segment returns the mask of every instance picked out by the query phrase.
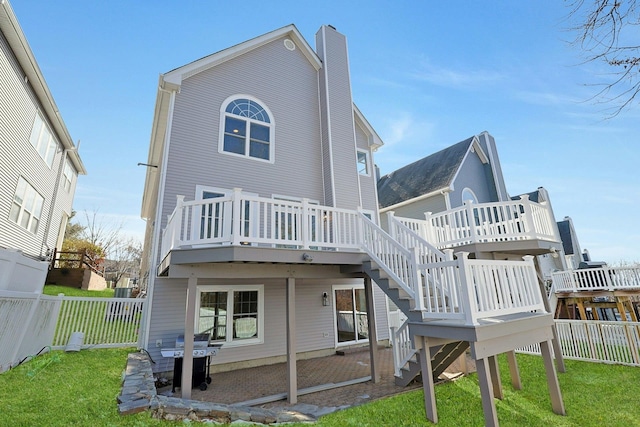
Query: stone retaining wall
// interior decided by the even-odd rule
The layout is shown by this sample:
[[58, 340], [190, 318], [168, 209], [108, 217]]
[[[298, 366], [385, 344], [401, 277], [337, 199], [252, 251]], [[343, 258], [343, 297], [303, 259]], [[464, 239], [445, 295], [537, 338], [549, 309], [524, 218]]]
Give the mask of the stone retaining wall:
[[152, 417], [161, 419], [174, 420], [190, 419], [203, 421], [208, 420], [227, 424], [236, 421], [245, 421], [263, 424], [269, 424], [291, 422], [314, 422], [314, 418], [297, 412], [284, 410], [276, 411], [252, 407], [227, 405], [162, 396], [157, 394], [150, 360], [146, 353], [129, 353], [126, 369], [123, 375], [122, 393], [117, 397], [119, 414], [126, 415], [150, 410]]

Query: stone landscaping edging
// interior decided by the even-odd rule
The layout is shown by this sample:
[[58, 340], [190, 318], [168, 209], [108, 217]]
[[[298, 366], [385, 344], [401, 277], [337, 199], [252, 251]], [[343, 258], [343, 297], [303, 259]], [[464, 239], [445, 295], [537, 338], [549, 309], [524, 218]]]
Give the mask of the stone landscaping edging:
[[150, 410], [153, 418], [172, 420], [179, 420], [186, 419], [203, 421], [208, 420], [228, 424], [237, 421], [251, 422], [259, 424], [268, 424], [298, 422], [315, 422], [314, 418], [298, 412], [286, 410], [276, 411], [253, 407], [228, 405], [197, 401], [157, 395], [150, 359], [145, 353], [129, 353], [126, 369], [123, 375], [123, 381], [121, 393], [117, 398], [119, 413], [125, 415], [137, 413]]

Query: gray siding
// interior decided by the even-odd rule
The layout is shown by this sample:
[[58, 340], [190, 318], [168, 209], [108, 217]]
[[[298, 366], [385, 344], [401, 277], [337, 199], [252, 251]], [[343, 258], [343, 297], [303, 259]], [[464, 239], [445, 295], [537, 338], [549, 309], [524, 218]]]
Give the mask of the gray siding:
[[[283, 39], [278, 39], [264, 46], [186, 79], [176, 97], [170, 144], [163, 212], [163, 222], [175, 207], [175, 196], [179, 194], [187, 196], [187, 200], [193, 200], [196, 185], [205, 185], [231, 189], [235, 187], [267, 197], [275, 194], [323, 200], [322, 169], [317, 72], [299, 50], [289, 51], [283, 46]], [[275, 151], [273, 164], [218, 152], [220, 124], [220, 108], [225, 99], [236, 94], [250, 95], [260, 100], [271, 111], [275, 124], [274, 143]]]
[[[200, 279], [197, 285], [263, 284], [265, 292], [265, 320], [264, 343], [244, 346], [223, 348], [211, 361], [215, 364], [253, 360], [286, 355], [286, 294], [285, 279], [273, 280]], [[300, 280], [296, 280], [296, 330], [297, 352], [304, 352], [335, 348], [335, 334], [333, 306], [322, 306], [322, 293], [326, 292], [331, 295], [333, 284], [362, 284], [361, 280]], [[173, 370], [173, 360], [161, 357], [160, 348], [156, 347], [156, 341], [160, 339], [164, 348], [174, 346], [177, 335], [183, 333], [186, 301], [186, 280], [160, 278], [155, 280], [155, 290], [151, 315], [151, 326], [147, 348], [154, 360], [158, 362], [153, 369], [159, 372]], [[384, 293], [374, 285], [374, 295], [376, 299], [377, 327], [379, 340], [388, 339], [388, 328]]]
[[447, 210], [446, 203], [444, 195], [439, 194], [401, 207], [397, 207], [393, 209], [397, 217], [402, 217], [420, 219], [425, 219], [425, 212], [430, 212], [435, 213]]
[[320, 79], [323, 83], [324, 87], [320, 94], [322, 102], [326, 103], [330, 111], [328, 117], [323, 117], [323, 121], [328, 119], [329, 142], [331, 146], [332, 174], [333, 181], [335, 206], [348, 209], [357, 209], [360, 203], [356, 157], [354, 127], [353, 104], [351, 94], [348, 55], [345, 36], [324, 25], [316, 36], [317, 40], [325, 37], [323, 42], [318, 44], [323, 46], [318, 53], [323, 62]]
[[369, 137], [360, 126], [356, 125], [355, 127], [356, 143], [358, 149], [365, 150], [369, 153], [369, 176], [361, 175], [359, 173], [359, 180], [362, 208], [370, 211], [377, 212], [377, 198], [376, 187], [375, 170], [373, 158], [373, 153], [369, 146]]
[[484, 165], [476, 153], [469, 152], [460, 167], [459, 172], [453, 183], [454, 190], [450, 194], [450, 198], [451, 208], [462, 206], [462, 192], [464, 188], [469, 188], [473, 191], [477, 198], [478, 203], [484, 203], [497, 201], [490, 172], [490, 165]]
[[[44, 254], [47, 248], [55, 248], [63, 212], [70, 213], [74, 187], [67, 198], [63, 193], [64, 189], [58, 190], [57, 205], [52, 202], [62, 157], [62, 150], [60, 144], [50, 169], [29, 141], [34, 118], [40, 106], [37, 98], [29, 83], [25, 82], [24, 75], [4, 36], [0, 33], [0, 196], [0, 246], [15, 248], [32, 255]], [[44, 202], [37, 233], [35, 235], [8, 219], [18, 180], [21, 175], [44, 198]], [[47, 221], [53, 205], [54, 207], [49, 231], [46, 237]], [[43, 115], [44, 120], [48, 121], [47, 117]]]
[[491, 164], [489, 167], [490, 174], [487, 178], [491, 179], [491, 184], [496, 192], [496, 200], [501, 201], [507, 201], [509, 199], [506, 187], [495, 140], [489, 133], [485, 132], [480, 134], [478, 139], [481, 146], [489, 158]]

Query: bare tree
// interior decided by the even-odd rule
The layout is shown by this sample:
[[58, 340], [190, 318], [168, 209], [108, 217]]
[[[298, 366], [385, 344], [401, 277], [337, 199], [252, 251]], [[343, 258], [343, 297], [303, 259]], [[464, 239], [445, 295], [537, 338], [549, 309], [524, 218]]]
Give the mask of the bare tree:
[[111, 256], [112, 250], [121, 244], [122, 236], [122, 229], [124, 225], [123, 221], [116, 222], [106, 220], [103, 216], [99, 215], [97, 211], [89, 212], [84, 210], [84, 228], [80, 234], [80, 239], [102, 248], [107, 257]]
[[602, 102], [613, 104], [609, 111], [611, 117], [618, 115], [622, 110], [640, 101], [640, 38], [639, 34], [640, 18], [640, 8], [635, 0], [570, 0], [571, 11], [569, 17], [573, 21], [579, 22], [571, 29], [577, 33], [574, 44], [580, 47], [586, 57], [585, 62], [602, 62], [608, 65], [612, 70], [608, 81], [601, 84], [595, 84], [599, 89], [592, 99]]
[[139, 275], [142, 253], [142, 246], [140, 242], [133, 238], [121, 239], [112, 249], [110, 256], [105, 262], [105, 268], [106, 276], [116, 284], [124, 277], [126, 276], [132, 279], [138, 279]]

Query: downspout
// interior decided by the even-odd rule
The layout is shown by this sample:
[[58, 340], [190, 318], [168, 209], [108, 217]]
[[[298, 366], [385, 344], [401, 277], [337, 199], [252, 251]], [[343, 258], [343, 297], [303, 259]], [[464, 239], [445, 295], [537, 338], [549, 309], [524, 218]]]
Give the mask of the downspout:
[[152, 259], [149, 265], [149, 280], [147, 288], [147, 301], [145, 308], [143, 326], [143, 333], [140, 338], [139, 347], [147, 349], [150, 329], [150, 320], [152, 309], [152, 304], [157, 272], [158, 251], [161, 232], [162, 207], [164, 202], [164, 189], [166, 180], [167, 166], [174, 107], [175, 101], [176, 90], [168, 90], [160, 86], [159, 90], [170, 94], [170, 100], [167, 115], [168, 119], [165, 131], [164, 141], [165, 141], [160, 172], [158, 194], [158, 198], [156, 206], [156, 213], [153, 226], [152, 247], [151, 253]]
[[43, 260], [43, 250], [46, 245], [47, 251], [46, 257], [48, 258], [50, 255], [50, 248], [46, 242], [48, 238], [51, 223], [53, 215], [54, 208], [57, 203], [57, 196], [59, 189], [60, 180], [64, 169], [64, 165], [66, 160], [68, 151], [78, 151], [76, 146], [69, 148], [64, 148], [57, 176], [56, 183], [54, 187], [54, 191], [52, 197], [52, 203], [49, 211], [44, 233], [39, 256]]

